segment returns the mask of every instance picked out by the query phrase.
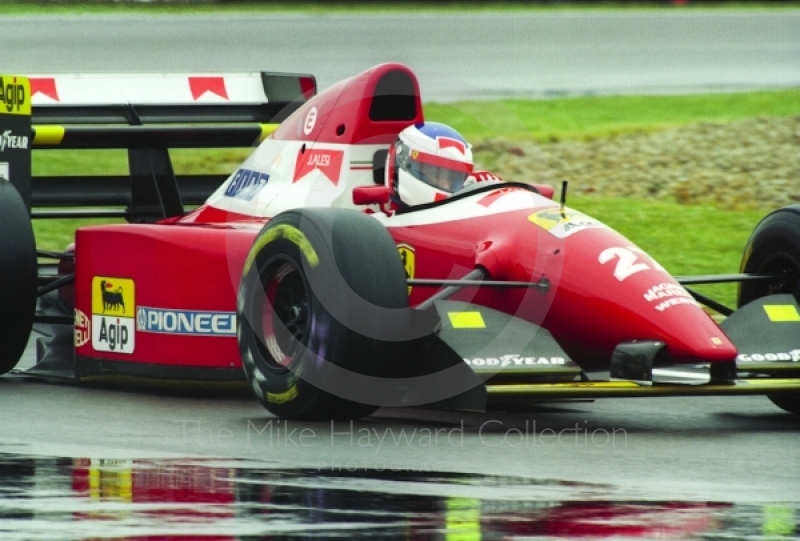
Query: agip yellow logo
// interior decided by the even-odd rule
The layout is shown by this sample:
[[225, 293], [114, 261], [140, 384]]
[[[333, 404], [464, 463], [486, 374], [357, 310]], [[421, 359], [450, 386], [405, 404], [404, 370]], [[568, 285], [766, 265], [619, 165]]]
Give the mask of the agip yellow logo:
[[[415, 276], [415, 252], [413, 247], [404, 244], [397, 245], [398, 252], [406, 274], [407, 279], [413, 279]], [[408, 285], [408, 294], [410, 295], [412, 287]]]
[[133, 280], [125, 278], [105, 277], [99, 276], [92, 279], [92, 314], [133, 318], [135, 313], [135, 285]]
[[132, 355], [135, 348], [135, 285], [133, 280], [125, 278], [107, 277], [99, 276], [92, 279], [92, 313], [91, 320], [92, 348], [98, 351]]
[[31, 115], [31, 101], [30, 84], [29, 79], [25, 77], [5, 75], [0, 75], [0, 114]]

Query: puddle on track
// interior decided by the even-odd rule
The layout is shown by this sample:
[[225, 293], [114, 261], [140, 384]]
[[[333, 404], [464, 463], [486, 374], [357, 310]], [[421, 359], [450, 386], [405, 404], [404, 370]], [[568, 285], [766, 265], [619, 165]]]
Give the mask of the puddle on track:
[[740, 504], [728, 502], [632, 501], [614, 499], [614, 486], [454, 473], [383, 471], [280, 470], [249, 461], [108, 460], [81, 458], [45, 458], [0, 454], [0, 540], [93, 540], [100, 539], [164, 541], [194, 540], [219, 541], [306, 538], [432, 539], [455, 540], [542, 538], [800, 539], [798, 504]]

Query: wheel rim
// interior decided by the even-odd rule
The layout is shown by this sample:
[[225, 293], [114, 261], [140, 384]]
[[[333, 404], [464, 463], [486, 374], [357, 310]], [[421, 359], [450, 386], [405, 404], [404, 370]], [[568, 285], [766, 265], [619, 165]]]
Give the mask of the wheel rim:
[[800, 299], [800, 261], [788, 254], [784, 253], [775, 253], [766, 258], [758, 270], [758, 272], [772, 274], [785, 274], [786, 278], [773, 281], [766, 285], [763, 295], [768, 295], [786, 293], [794, 294], [796, 298]]
[[304, 279], [293, 263], [284, 261], [270, 265], [262, 276], [262, 285], [264, 289], [264, 299], [261, 316], [262, 345], [268, 353], [264, 356], [272, 370], [290, 370], [306, 346], [310, 325], [310, 300]]

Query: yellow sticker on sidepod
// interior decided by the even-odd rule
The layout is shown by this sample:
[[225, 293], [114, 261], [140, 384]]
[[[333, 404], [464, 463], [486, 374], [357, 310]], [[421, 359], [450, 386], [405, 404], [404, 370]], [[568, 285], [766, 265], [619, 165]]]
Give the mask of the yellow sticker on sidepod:
[[132, 279], [125, 278], [96, 276], [92, 280], [92, 314], [134, 318], [135, 312], [135, 285]]
[[764, 309], [771, 322], [796, 322], [800, 321], [800, 315], [794, 305], [764, 305]]
[[471, 312], [448, 312], [448, 317], [452, 326], [454, 329], [479, 328], [487, 328], [480, 312], [473, 311]]

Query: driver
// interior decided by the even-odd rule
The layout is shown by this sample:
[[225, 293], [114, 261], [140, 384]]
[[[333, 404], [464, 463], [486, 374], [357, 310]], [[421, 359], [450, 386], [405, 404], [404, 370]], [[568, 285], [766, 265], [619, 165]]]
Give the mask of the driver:
[[474, 171], [473, 166], [471, 145], [454, 129], [444, 124], [433, 122], [424, 122], [407, 127], [401, 132], [388, 153], [386, 168], [387, 182], [393, 199], [399, 206], [412, 206], [444, 199], [466, 186], [484, 180], [500, 180], [499, 177], [485, 171]]

